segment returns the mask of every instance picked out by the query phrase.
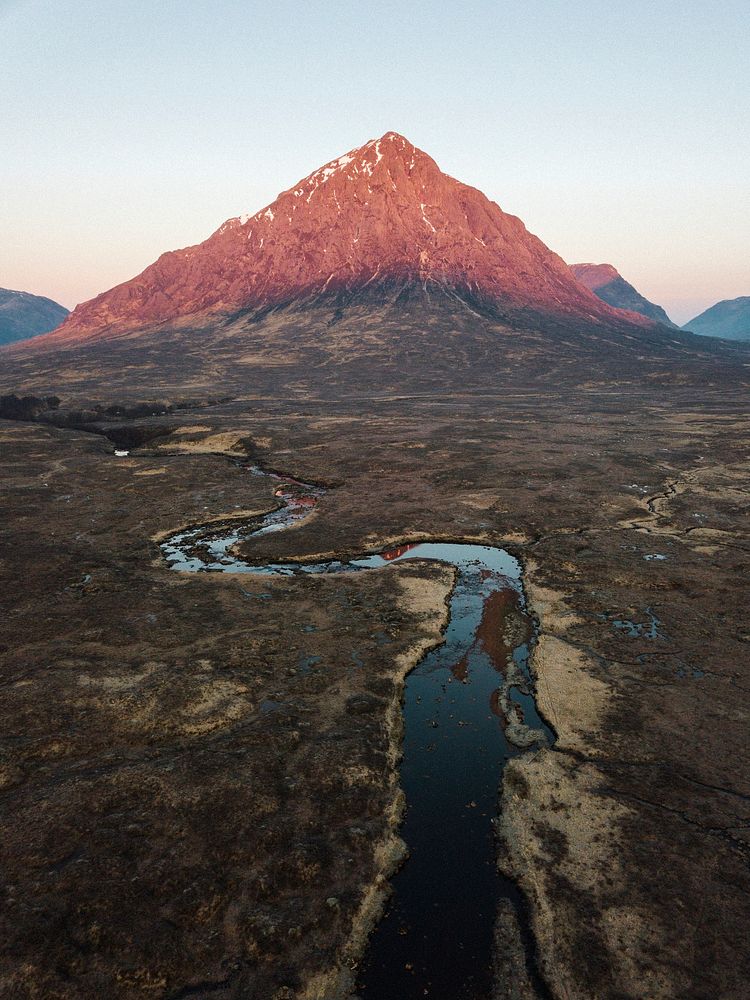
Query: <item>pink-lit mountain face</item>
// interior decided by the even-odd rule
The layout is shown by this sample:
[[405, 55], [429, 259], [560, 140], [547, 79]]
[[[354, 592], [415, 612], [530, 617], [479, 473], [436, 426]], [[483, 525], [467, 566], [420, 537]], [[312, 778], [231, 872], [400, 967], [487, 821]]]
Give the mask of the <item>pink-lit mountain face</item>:
[[593, 291], [597, 290], [621, 277], [615, 267], [606, 263], [598, 264], [588, 263], [570, 264], [571, 269], [577, 280]]
[[[166, 253], [137, 277], [77, 307], [50, 339], [69, 340], [139, 328], [206, 313], [233, 313], [343, 292], [354, 293], [390, 284], [436, 286], [499, 304], [506, 311], [518, 310], [603, 322], [624, 319], [575, 281], [567, 265], [524, 227], [519, 219], [504, 212], [480, 192], [445, 175], [429, 156], [393, 131], [322, 166], [255, 215], [230, 219], [201, 245]], [[632, 322], [645, 323], [640, 317], [631, 316]]]

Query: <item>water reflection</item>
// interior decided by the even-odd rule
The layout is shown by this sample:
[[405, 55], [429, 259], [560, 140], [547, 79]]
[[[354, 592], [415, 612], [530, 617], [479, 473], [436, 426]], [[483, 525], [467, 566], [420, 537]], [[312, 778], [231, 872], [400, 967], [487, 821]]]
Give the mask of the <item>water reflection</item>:
[[[279, 575], [366, 571], [413, 559], [425, 559], [453, 565], [457, 572], [443, 644], [428, 653], [407, 679], [404, 700], [404, 741], [400, 780], [408, 801], [402, 834], [409, 848], [409, 859], [393, 880], [393, 900], [373, 936], [359, 976], [358, 991], [367, 1000], [485, 1000], [491, 996], [494, 922], [501, 898], [517, 903], [517, 889], [497, 874], [492, 819], [496, 814], [499, 781], [505, 762], [520, 752], [518, 746], [550, 741], [552, 734], [537, 714], [528, 673], [528, 648], [531, 632], [520, 581], [520, 564], [508, 552], [492, 546], [438, 542], [406, 543], [347, 561], [247, 563], [234, 550], [243, 539], [287, 528], [309, 516], [325, 492], [319, 488], [274, 475], [281, 483], [274, 494], [283, 504], [250, 527], [202, 526], [175, 534], [161, 546], [171, 568], [186, 572], [209, 571]], [[318, 669], [313, 663], [304, 662], [303, 669]], [[506, 736], [516, 732], [513, 744]]]

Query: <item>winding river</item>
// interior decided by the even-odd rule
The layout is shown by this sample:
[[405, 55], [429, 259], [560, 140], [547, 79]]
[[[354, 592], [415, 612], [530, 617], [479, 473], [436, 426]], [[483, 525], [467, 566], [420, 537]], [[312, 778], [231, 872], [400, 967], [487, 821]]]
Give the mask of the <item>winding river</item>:
[[230, 527], [207, 524], [174, 534], [160, 546], [171, 569], [183, 572], [211, 571], [273, 575], [363, 572], [414, 559], [444, 562], [458, 570], [443, 644], [428, 653], [407, 678], [404, 697], [404, 741], [400, 780], [408, 802], [402, 832], [410, 857], [393, 880], [393, 894], [385, 915], [374, 932], [358, 975], [358, 995], [367, 1000], [488, 1000], [492, 992], [495, 919], [503, 899], [519, 914], [530, 975], [536, 979], [522, 901], [514, 884], [498, 874], [493, 819], [497, 814], [499, 782], [504, 764], [514, 756], [551, 743], [554, 735], [537, 713], [528, 663], [533, 628], [525, 606], [519, 561], [499, 547], [434, 541], [407, 544], [347, 561], [291, 561], [258, 565], [241, 560], [234, 551], [239, 541], [287, 528], [308, 517], [326, 490], [249, 465], [247, 472], [272, 480], [279, 507], [251, 525]]

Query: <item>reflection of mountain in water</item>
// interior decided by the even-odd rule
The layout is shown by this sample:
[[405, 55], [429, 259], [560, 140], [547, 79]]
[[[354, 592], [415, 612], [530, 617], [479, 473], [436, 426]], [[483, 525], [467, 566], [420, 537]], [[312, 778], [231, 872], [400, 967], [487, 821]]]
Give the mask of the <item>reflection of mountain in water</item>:
[[[518, 626], [524, 615], [519, 562], [503, 549], [469, 543], [433, 542], [407, 543], [345, 562], [339, 560], [254, 564], [244, 561], [235, 550], [237, 543], [305, 520], [325, 490], [285, 479], [275, 492], [283, 506], [263, 516], [250, 533], [237, 526], [206, 534], [205, 526], [181, 531], [161, 544], [171, 568], [184, 572], [212, 571], [280, 575], [373, 571], [400, 561], [425, 559], [453, 566], [456, 573], [444, 643], [429, 651], [405, 682], [401, 782], [408, 803], [402, 832], [410, 851], [409, 861], [394, 879], [390, 908], [371, 939], [369, 952], [359, 971], [359, 995], [378, 1000], [424, 1000], [474, 1000], [491, 995], [495, 919], [500, 903], [517, 906], [517, 888], [496, 873], [492, 818], [497, 812], [498, 782], [505, 762], [526, 746], [553, 740], [538, 716], [531, 694], [524, 694], [507, 673], [514, 661], [520, 671], [525, 648], [520, 631], [529, 639], [529, 624]], [[510, 722], [516, 731], [525, 720], [535, 733], [521, 745], [505, 736]]]
[[[505, 616], [513, 611], [518, 606], [518, 593], [513, 589], [507, 588], [500, 590], [493, 590], [483, 598], [480, 621], [475, 631], [473, 643], [451, 669], [457, 680], [465, 681], [468, 676], [470, 661], [474, 655], [483, 653], [492, 668], [503, 676], [508, 658], [512, 653], [512, 649], [506, 643], [502, 626]], [[483, 580], [492, 579], [493, 574], [483, 573]]]
[[380, 553], [382, 559], [390, 562], [400, 558], [408, 552], [416, 547], [417, 543], [408, 543]]

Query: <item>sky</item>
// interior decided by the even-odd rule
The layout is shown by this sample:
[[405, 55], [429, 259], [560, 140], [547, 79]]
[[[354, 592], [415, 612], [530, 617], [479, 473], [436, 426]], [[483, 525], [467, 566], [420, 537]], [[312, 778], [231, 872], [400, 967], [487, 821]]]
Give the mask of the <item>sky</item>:
[[254, 212], [329, 159], [394, 129], [430, 154], [446, 172], [481, 189], [568, 261], [610, 262], [638, 289], [682, 324], [718, 300], [750, 294], [750, 4], [745, 0], [631, 0], [627, 4], [589, 1], [351, 0], [249, 2], [236, 0], [0, 0], [0, 285], [49, 296], [69, 307], [135, 275], [165, 251], [201, 242], [229, 217]]

